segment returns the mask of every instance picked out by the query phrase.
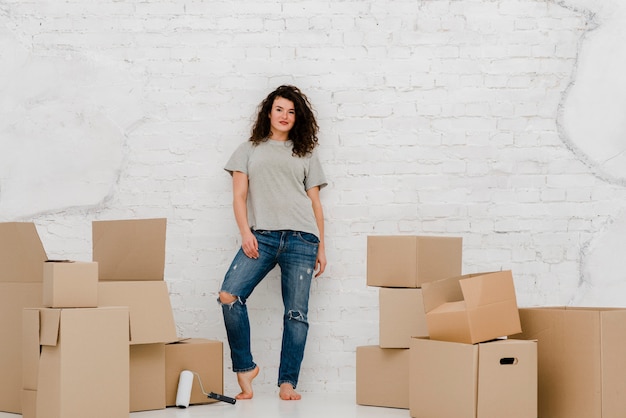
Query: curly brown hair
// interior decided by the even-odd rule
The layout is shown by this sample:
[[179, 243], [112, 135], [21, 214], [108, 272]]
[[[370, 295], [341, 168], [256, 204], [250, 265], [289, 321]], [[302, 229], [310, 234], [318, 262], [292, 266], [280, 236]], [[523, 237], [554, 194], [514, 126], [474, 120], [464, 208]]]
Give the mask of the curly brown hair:
[[303, 157], [312, 152], [318, 143], [317, 135], [319, 128], [309, 100], [297, 87], [289, 85], [282, 85], [272, 92], [258, 105], [256, 122], [252, 128], [250, 139], [255, 145], [267, 141], [270, 134], [271, 126], [269, 117], [274, 100], [279, 97], [289, 100], [294, 103], [295, 113], [295, 122], [293, 127], [289, 132], [289, 139], [293, 144], [293, 154], [299, 157]]

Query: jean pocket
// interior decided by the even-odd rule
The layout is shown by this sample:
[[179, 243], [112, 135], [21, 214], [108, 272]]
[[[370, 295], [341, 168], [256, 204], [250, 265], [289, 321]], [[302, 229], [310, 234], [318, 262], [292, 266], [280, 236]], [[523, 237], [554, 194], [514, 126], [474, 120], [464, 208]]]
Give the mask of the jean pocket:
[[303, 232], [298, 232], [298, 237], [303, 241], [308, 244], [315, 245], [317, 246], [319, 244], [319, 240], [317, 236], [311, 233]]

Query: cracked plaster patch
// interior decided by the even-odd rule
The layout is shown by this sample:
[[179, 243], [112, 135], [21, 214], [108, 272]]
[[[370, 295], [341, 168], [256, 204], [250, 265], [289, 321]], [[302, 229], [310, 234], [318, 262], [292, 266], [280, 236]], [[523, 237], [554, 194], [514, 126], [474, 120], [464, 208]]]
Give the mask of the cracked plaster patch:
[[[626, 186], [626, 83], [626, 50], [621, 41], [626, 38], [626, 4], [618, 0], [606, 0], [602, 2], [587, 0], [568, 0], [559, 3], [567, 8], [583, 9], [595, 25], [582, 39], [575, 74], [562, 104], [561, 121], [563, 140], [577, 155], [591, 167], [597, 177], [609, 183]], [[626, 213], [622, 213], [602, 232], [597, 235], [582, 249], [579, 288], [569, 303], [576, 306], [626, 306], [623, 295], [626, 290], [626, 267], [622, 253], [625, 244], [626, 230]]]
[[89, 60], [76, 53], [64, 51], [46, 56], [35, 54], [9, 31], [0, 16], [0, 138], [3, 150], [0, 154], [0, 220], [14, 220], [44, 213], [51, 213], [73, 208], [87, 208], [99, 206], [113, 193], [124, 163], [126, 138], [129, 127], [135, 127], [142, 118], [137, 94], [132, 91], [135, 84], [125, 72]]

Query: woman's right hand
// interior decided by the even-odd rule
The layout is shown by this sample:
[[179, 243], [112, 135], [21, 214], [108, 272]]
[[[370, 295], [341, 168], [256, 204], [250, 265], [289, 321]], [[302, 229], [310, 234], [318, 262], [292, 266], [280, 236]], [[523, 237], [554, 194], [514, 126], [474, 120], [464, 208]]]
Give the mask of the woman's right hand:
[[242, 249], [245, 255], [250, 258], [257, 259], [259, 255], [258, 248], [258, 243], [256, 238], [253, 233], [250, 231], [242, 235]]

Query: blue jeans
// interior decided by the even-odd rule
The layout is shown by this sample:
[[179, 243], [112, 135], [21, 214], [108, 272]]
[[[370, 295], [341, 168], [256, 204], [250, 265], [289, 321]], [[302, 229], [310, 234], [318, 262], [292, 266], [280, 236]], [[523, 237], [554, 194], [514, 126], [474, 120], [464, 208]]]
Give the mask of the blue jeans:
[[251, 371], [256, 367], [250, 350], [250, 326], [246, 303], [253, 290], [278, 263], [281, 271], [281, 289], [284, 308], [283, 319], [283, 331], [278, 382], [279, 387], [282, 383], [289, 383], [295, 388], [297, 384], [308, 332], [308, 305], [311, 282], [315, 269], [319, 240], [314, 234], [287, 230], [277, 231], [258, 230], [253, 232], [257, 239], [259, 248], [259, 257], [256, 259], [248, 258], [240, 248], [224, 278], [221, 290], [235, 296], [237, 300], [227, 305], [222, 303], [222, 308], [228, 341], [230, 346], [233, 372]]

